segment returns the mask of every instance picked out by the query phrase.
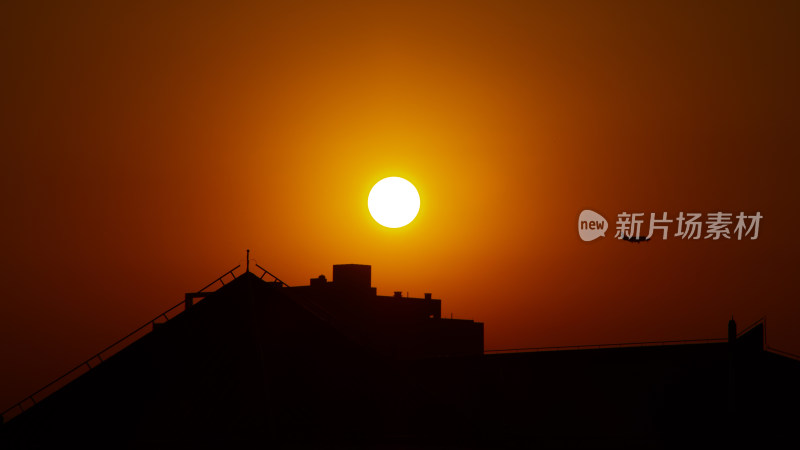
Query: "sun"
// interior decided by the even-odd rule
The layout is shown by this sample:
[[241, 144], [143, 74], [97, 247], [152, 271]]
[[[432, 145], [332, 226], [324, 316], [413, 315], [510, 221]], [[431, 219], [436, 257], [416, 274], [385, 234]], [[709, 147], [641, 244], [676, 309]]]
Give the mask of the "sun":
[[400, 228], [410, 223], [417, 216], [420, 206], [420, 195], [412, 183], [400, 177], [389, 177], [381, 180], [374, 185], [368, 196], [368, 208], [372, 217], [381, 225], [390, 228]]

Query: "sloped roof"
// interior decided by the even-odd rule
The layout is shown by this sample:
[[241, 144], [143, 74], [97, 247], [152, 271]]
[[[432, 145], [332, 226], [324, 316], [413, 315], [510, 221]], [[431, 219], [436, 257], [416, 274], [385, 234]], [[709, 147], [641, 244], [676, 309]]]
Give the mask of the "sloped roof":
[[289, 297], [277, 283], [266, 282], [248, 271], [193, 306], [109, 358], [105, 362], [46, 398], [2, 428], [2, 442], [26, 442], [35, 448], [106, 439], [129, 442], [152, 443], [178, 441], [195, 443], [216, 437], [229, 439], [231, 429], [242, 427], [244, 436], [261, 429], [252, 425], [253, 421], [274, 415], [274, 404], [289, 405], [309, 395], [337, 398], [344, 388], [336, 382], [343, 379], [342, 369], [349, 378], [371, 359], [370, 355], [328, 324], [324, 319]]

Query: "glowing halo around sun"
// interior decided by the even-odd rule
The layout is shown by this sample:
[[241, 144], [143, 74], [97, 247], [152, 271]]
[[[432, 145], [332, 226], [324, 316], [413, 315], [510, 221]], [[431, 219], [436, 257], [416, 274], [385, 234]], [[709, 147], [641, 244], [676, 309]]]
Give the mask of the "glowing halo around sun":
[[411, 182], [399, 177], [389, 177], [381, 180], [374, 185], [368, 196], [368, 208], [374, 220], [384, 227], [393, 228], [400, 228], [410, 223], [417, 216], [420, 206], [420, 198], [417, 190]]

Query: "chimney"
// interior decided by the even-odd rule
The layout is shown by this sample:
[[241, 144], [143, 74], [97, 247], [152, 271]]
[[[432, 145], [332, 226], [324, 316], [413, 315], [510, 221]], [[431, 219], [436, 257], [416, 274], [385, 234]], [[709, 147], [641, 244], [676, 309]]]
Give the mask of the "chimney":
[[310, 286], [323, 286], [328, 283], [327, 282], [325, 275], [320, 275], [319, 277], [310, 279]]
[[402, 291], [395, 291], [394, 293], [394, 297], [397, 298], [402, 298]]
[[426, 300], [431, 300], [432, 298], [432, 293], [426, 293], [425, 292], [424, 297]]
[[734, 345], [736, 340], [736, 324], [732, 316], [728, 324], [728, 396], [728, 413], [731, 415], [735, 413], [736, 409], [736, 364], [735, 360], [736, 356], [736, 350]]

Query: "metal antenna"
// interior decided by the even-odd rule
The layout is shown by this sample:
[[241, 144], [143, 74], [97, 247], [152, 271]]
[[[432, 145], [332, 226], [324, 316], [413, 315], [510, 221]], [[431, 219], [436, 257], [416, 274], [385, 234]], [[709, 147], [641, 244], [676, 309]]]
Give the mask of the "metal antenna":
[[249, 273], [249, 256], [250, 250], [248, 249], [245, 251], [247, 252], [246, 265], [246, 272]]

